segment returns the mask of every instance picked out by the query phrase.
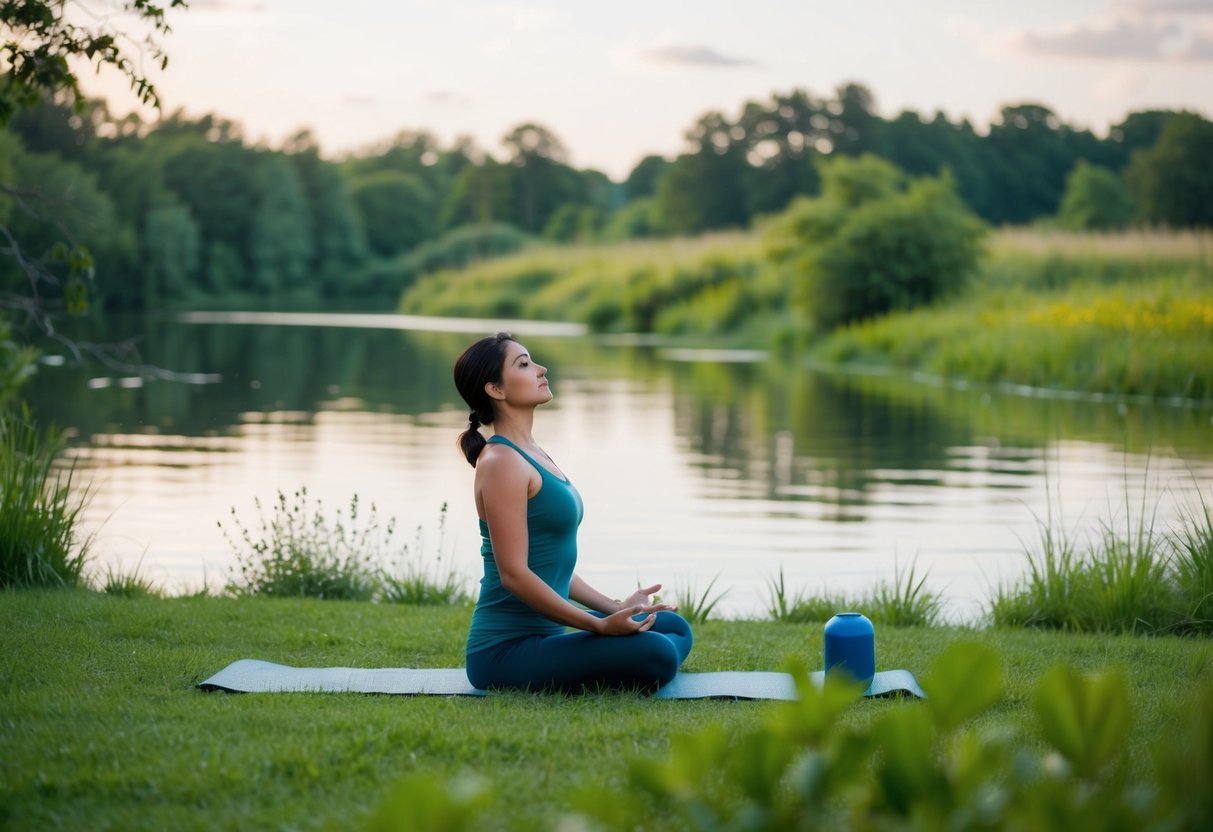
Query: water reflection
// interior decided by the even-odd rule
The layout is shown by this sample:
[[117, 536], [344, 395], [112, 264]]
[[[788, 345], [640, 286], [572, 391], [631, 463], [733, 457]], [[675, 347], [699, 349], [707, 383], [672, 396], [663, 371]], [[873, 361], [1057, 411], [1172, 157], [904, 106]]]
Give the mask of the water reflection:
[[[992, 582], [1020, 572], [1020, 545], [1052, 506], [1079, 531], [1160, 500], [1159, 525], [1213, 482], [1213, 432], [1209, 410], [1023, 397], [882, 377], [816, 372], [779, 360], [745, 362], [753, 356], [663, 350], [659, 346], [527, 333], [518, 333], [549, 370], [557, 400], [540, 418], [536, 431], [586, 497], [582, 570], [591, 580], [623, 591], [639, 579], [705, 587], [714, 575], [729, 592], [719, 608], [733, 615], [761, 612], [767, 580], [783, 567], [791, 587], [861, 590], [916, 557], [958, 616], [973, 615]], [[344, 506], [353, 493], [399, 519], [406, 543], [417, 526], [434, 529], [441, 504], [448, 503], [446, 554], [469, 575], [478, 572], [475, 521], [469, 497], [472, 473], [453, 448], [466, 416], [451, 384], [451, 363], [471, 337], [464, 332], [172, 322], [114, 322], [144, 332], [144, 359], [181, 372], [218, 374], [217, 384], [88, 385], [97, 371], [59, 368], [41, 373], [30, 392], [40, 413], [74, 430], [76, 465], [94, 485], [86, 522], [98, 530], [97, 554], [106, 562], [143, 569], [175, 590], [221, 581], [232, 560], [218, 524], [234, 509], [246, 520], [255, 499], [303, 486], [331, 507]]]

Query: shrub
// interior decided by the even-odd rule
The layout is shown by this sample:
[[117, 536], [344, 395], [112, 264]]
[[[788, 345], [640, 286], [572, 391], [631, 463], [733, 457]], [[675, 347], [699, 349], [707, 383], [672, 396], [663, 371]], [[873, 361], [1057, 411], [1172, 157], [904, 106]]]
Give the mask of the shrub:
[[360, 508], [357, 494], [351, 500], [346, 519], [339, 508], [330, 524], [319, 499], [312, 508], [306, 488], [295, 491], [289, 503], [285, 493], [279, 491], [269, 517], [265, 516], [260, 500], [253, 501], [261, 515], [256, 529], [246, 528], [237, 517], [235, 507], [231, 511], [236, 540], [224, 528], [224, 533], [235, 554], [238, 572], [228, 581], [227, 590], [236, 596], [309, 597], [326, 599], [371, 600], [377, 587], [377, 568], [394, 532], [393, 520], [380, 535], [376, 508], [372, 504], [363, 529], [358, 528]]
[[800, 291], [808, 313], [819, 330], [826, 331], [843, 324], [926, 304], [958, 289], [977, 266], [984, 226], [957, 198], [952, 183], [942, 178], [916, 181], [906, 193], [870, 201], [851, 211], [833, 236], [808, 250]]
[[41, 429], [25, 407], [17, 411], [0, 412], [0, 588], [20, 586], [73, 586], [78, 584], [89, 556], [91, 537], [79, 538], [77, 523], [88, 496], [72, 494], [73, 467], [64, 472], [54, 470], [54, 460], [66, 446], [66, 437], [56, 428]]

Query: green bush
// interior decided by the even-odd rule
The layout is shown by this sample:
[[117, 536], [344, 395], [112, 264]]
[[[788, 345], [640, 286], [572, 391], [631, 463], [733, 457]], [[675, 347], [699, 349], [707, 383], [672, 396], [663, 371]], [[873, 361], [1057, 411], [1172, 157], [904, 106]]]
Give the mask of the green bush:
[[977, 266], [984, 226], [957, 198], [952, 183], [942, 178], [915, 181], [907, 192], [866, 202], [850, 212], [832, 237], [809, 247], [800, 290], [808, 315], [820, 331], [891, 312], [922, 306], [957, 290]]
[[78, 532], [79, 515], [87, 500], [87, 495], [72, 494], [73, 469], [55, 471], [53, 462], [66, 446], [66, 437], [56, 428], [39, 428], [26, 408], [0, 412], [0, 588], [28, 586], [73, 586], [79, 584], [83, 570], [88, 560], [91, 537], [80, 538]]

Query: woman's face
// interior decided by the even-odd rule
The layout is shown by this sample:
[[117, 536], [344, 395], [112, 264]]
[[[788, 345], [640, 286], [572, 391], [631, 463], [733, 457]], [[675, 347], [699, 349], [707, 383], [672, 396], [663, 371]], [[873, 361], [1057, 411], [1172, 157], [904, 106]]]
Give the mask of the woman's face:
[[490, 384], [488, 388], [490, 396], [497, 398], [503, 395], [505, 403], [521, 407], [533, 406], [551, 401], [553, 396], [546, 378], [547, 368], [533, 361], [526, 348], [517, 342], [509, 341], [506, 344], [506, 354], [502, 374], [502, 382], [500, 386]]

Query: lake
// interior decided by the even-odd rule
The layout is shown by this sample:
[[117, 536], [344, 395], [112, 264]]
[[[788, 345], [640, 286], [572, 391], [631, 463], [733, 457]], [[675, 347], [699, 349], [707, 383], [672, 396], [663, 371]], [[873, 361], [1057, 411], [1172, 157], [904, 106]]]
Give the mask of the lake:
[[181, 374], [185, 381], [146, 380], [98, 365], [45, 367], [27, 389], [39, 415], [71, 429], [76, 482], [90, 491], [83, 527], [94, 535], [95, 569], [138, 570], [172, 594], [222, 586], [236, 560], [223, 531], [258, 523], [256, 505], [303, 487], [330, 512], [357, 497], [399, 523], [394, 540], [479, 580], [479, 538], [471, 493], [473, 473], [454, 446], [468, 415], [450, 380], [454, 358], [473, 339], [506, 326], [548, 370], [555, 399], [537, 414], [535, 436], [578, 487], [587, 505], [580, 537], [579, 574], [609, 594], [622, 595], [641, 582], [664, 582], [667, 592], [724, 593], [716, 610], [731, 617], [764, 615], [770, 582], [782, 570], [789, 590], [857, 593], [915, 565], [955, 621], [975, 620], [995, 585], [1018, 577], [1047, 517], [1084, 540], [1108, 525], [1123, 532], [1142, 520], [1167, 529], [1179, 513], [1213, 497], [1213, 411], [1209, 408], [957, 386], [896, 374], [839, 373], [746, 351], [674, 349], [646, 340], [586, 335], [578, 326], [367, 315], [213, 314], [111, 323], [111, 337], [135, 335], [143, 361]]

